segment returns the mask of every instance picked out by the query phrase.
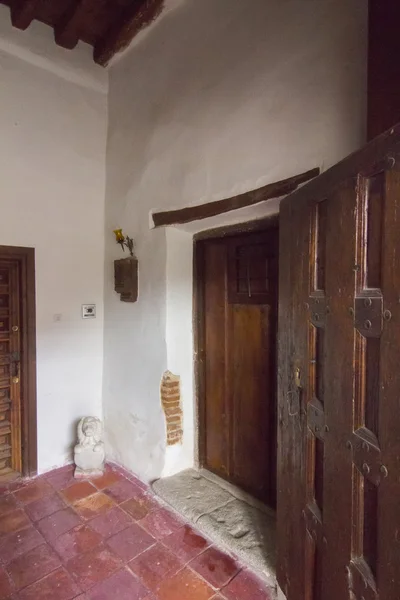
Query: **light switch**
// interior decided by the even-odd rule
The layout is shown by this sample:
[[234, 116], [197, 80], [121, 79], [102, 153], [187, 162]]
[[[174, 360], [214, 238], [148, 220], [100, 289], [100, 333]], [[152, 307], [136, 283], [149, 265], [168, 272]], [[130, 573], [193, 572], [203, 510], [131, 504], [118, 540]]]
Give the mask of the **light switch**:
[[96, 305], [94, 304], [83, 304], [82, 307], [82, 318], [87, 319], [91, 319], [96, 318]]

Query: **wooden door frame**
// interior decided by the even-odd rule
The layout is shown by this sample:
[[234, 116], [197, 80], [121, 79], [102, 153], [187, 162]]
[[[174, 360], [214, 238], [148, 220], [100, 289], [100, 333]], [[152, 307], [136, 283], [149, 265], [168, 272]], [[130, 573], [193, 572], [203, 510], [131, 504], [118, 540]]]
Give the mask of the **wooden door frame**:
[[237, 235], [266, 231], [279, 227], [279, 213], [262, 219], [206, 230], [194, 235], [193, 240], [193, 328], [194, 342], [195, 422], [195, 446], [194, 450], [195, 464], [196, 468], [204, 468], [206, 463], [205, 457], [206, 449], [206, 420], [205, 411], [206, 407], [205, 390], [205, 324], [204, 301], [204, 276], [205, 272], [204, 255], [204, 241], [214, 239], [221, 239]]
[[9, 259], [18, 261], [20, 268], [21, 298], [21, 366], [22, 378], [21, 382], [22, 414], [21, 428], [22, 458], [22, 476], [31, 477], [37, 474], [37, 402], [36, 379], [36, 313], [35, 290], [35, 248], [0, 246], [0, 258]]

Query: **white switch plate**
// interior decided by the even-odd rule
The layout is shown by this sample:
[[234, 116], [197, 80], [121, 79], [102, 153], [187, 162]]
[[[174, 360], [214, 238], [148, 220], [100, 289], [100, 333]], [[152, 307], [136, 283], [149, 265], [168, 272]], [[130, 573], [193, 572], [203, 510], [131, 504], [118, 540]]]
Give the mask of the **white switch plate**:
[[96, 318], [96, 305], [94, 304], [83, 304], [82, 307], [82, 318], [85, 319], [91, 319]]

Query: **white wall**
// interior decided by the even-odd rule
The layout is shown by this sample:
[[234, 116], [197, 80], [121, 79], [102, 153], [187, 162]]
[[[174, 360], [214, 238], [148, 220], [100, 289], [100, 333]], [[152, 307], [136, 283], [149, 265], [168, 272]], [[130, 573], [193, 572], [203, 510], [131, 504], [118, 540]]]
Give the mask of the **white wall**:
[[[1, 192], [0, 244], [34, 247], [36, 252], [37, 366], [38, 432], [38, 459], [40, 472], [62, 464], [70, 458], [70, 448], [75, 436], [74, 429], [77, 419], [86, 414], [101, 415], [103, 347], [104, 215], [106, 127], [107, 119], [107, 74], [91, 61], [89, 48], [81, 47], [75, 55], [55, 47], [50, 28], [37, 24], [24, 33], [11, 28], [8, 11], [3, 5], [0, 9], [0, 170]], [[81, 320], [82, 303], [97, 303], [97, 320]], [[54, 315], [61, 315], [61, 321], [54, 321]]]
[[[149, 211], [177, 207], [228, 197], [317, 166], [327, 168], [363, 143], [365, 128], [366, 80], [366, 33], [367, 3], [362, 0], [253, 0], [247, 3], [242, 0], [188, 0], [159, 20], [110, 71], [108, 150], [107, 154], [104, 407], [109, 442], [115, 458], [147, 479], [191, 465], [193, 458], [193, 426], [186, 428], [186, 419], [193, 424], [193, 387], [191, 317], [191, 234], [149, 230]], [[134, 305], [122, 304], [113, 290], [112, 259], [121, 255], [110, 230], [119, 225], [136, 239], [140, 270], [139, 301]], [[159, 381], [167, 367], [184, 378], [185, 443], [165, 457], [165, 427], [159, 399]], [[260, 206], [252, 214], [259, 216], [270, 209]]]

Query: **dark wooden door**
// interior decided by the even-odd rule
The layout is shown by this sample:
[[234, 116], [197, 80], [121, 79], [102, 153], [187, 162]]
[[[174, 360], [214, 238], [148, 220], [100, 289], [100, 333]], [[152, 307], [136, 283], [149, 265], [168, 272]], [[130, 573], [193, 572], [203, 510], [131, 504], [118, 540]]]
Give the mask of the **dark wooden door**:
[[400, 125], [390, 133], [384, 134], [283, 201], [280, 220], [280, 267], [278, 405], [278, 580], [288, 600], [399, 600], [400, 589], [400, 336]]
[[20, 318], [20, 266], [18, 260], [4, 260], [0, 260], [0, 476], [22, 471], [21, 430], [21, 380], [20, 367], [21, 361]]
[[202, 242], [203, 276], [204, 378], [203, 463], [205, 467], [236, 484], [272, 506], [276, 503], [276, 353], [278, 270], [278, 231], [276, 227], [262, 233], [247, 234]]

